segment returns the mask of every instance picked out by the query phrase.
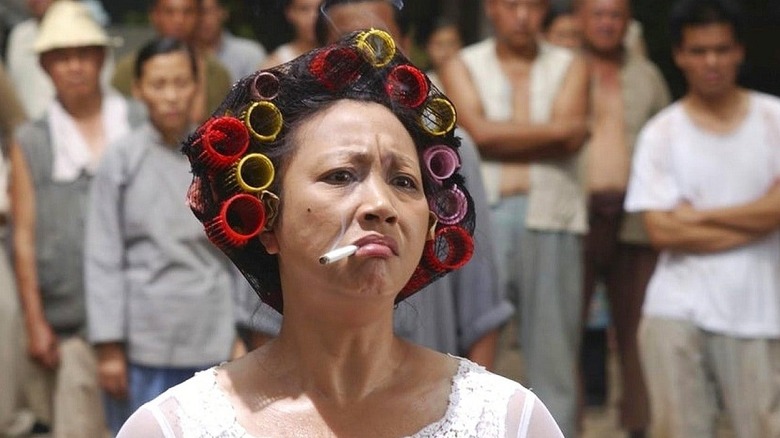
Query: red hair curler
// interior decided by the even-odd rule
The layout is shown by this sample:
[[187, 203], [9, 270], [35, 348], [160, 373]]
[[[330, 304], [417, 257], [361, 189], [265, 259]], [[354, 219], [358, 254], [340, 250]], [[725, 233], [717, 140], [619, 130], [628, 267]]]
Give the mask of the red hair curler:
[[429, 90], [428, 82], [423, 72], [411, 65], [407, 64], [403, 64], [397, 66], [391, 70], [386, 79], [385, 88], [386, 92], [391, 99], [411, 108], [417, 108], [424, 102], [428, 94]]
[[206, 234], [214, 244], [222, 248], [240, 247], [259, 234], [265, 225], [266, 219], [266, 214], [263, 204], [257, 197], [247, 194], [239, 194], [230, 198], [222, 204], [219, 214], [205, 225]]
[[239, 119], [228, 116], [215, 117], [205, 125], [200, 140], [202, 147], [202, 151], [199, 157], [207, 166], [216, 169], [222, 169], [234, 162], [242, 155], [246, 152], [249, 144], [249, 134], [245, 126]]
[[472, 257], [474, 249], [473, 237], [464, 229], [458, 226], [448, 226], [438, 230], [431, 244], [426, 244], [424, 254], [424, 258], [427, 263], [437, 271], [444, 272], [458, 269], [465, 265]]
[[337, 90], [354, 81], [360, 77], [363, 61], [355, 49], [347, 47], [334, 47], [322, 51], [316, 54], [311, 61], [309, 65], [309, 71], [317, 80], [327, 88], [331, 90]]

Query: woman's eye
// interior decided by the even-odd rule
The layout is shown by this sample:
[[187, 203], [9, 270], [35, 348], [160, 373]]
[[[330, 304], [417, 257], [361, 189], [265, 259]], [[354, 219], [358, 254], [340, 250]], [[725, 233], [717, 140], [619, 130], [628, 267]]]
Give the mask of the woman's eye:
[[414, 179], [408, 176], [398, 176], [393, 179], [393, 184], [398, 187], [408, 189], [416, 189], [418, 186]]
[[325, 177], [325, 181], [332, 184], [345, 184], [351, 182], [355, 179], [353, 175], [348, 171], [344, 170], [340, 170], [331, 173]]

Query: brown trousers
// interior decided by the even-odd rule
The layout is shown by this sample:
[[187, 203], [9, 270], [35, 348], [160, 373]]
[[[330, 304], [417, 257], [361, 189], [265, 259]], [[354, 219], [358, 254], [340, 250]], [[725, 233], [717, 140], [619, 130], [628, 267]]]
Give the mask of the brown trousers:
[[107, 431], [100, 389], [97, 377], [97, 359], [94, 350], [84, 339], [77, 335], [59, 340], [60, 364], [56, 370], [49, 370], [29, 361], [24, 391], [31, 409], [38, 419], [50, 425], [52, 430], [52, 438], [104, 437]]
[[622, 393], [620, 401], [620, 418], [622, 427], [629, 431], [645, 429], [649, 426], [649, 405], [647, 391], [640, 364], [637, 340], [637, 333], [645, 291], [656, 264], [658, 253], [651, 246], [622, 243], [618, 240], [623, 217], [623, 206], [624, 194], [618, 192], [592, 193], [589, 202], [589, 231], [584, 241], [584, 262], [583, 307], [585, 316], [597, 283], [602, 281], [606, 288], [611, 318], [618, 346]]
[[735, 438], [780, 437], [780, 339], [758, 339], [740, 338], [707, 332], [686, 321], [645, 316], [640, 324], [639, 341], [652, 404], [652, 420], [651, 437], [656, 438], [678, 438], [723, 436], [717, 425], [720, 398], [728, 418]]

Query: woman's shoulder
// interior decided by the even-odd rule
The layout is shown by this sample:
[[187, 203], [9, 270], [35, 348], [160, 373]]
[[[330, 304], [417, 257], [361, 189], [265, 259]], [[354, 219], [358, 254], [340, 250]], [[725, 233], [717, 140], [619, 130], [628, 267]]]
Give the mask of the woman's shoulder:
[[[197, 373], [193, 377], [182, 383], [169, 389], [158, 397], [142, 406], [128, 421], [123, 427], [118, 437], [142, 436], [171, 438], [186, 436], [207, 436], [236, 437], [245, 436], [244, 431], [237, 427], [235, 413], [227, 398], [218, 386], [217, 379], [217, 366]], [[143, 435], [138, 435], [136, 431], [144, 431]]]
[[[546, 408], [532, 392], [517, 382], [489, 371], [483, 367], [467, 359], [457, 358], [459, 362], [458, 370], [453, 378], [448, 411], [442, 419], [419, 432], [414, 438], [441, 436], [497, 437], [555, 436], [554, 431], [560, 433]], [[552, 433], [546, 435], [539, 435], [528, 433], [540, 426], [545, 426], [544, 430]]]
[[459, 364], [457, 373], [453, 379], [453, 391], [468, 392], [481, 395], [488, 400], [496, 399], [504, 399], [518, 392], [524, 393], [529, 391], [519, 383], [515, 381], [489, 371], [484, 367], [476, 363], [464, 358], [457, 358]]
[[452, 378], [451, 389], [448, 408], [443, 418], [420, 431], [414, 438], [420, 438], [440, 436], [468, 436], [503, 437], [507, 434], [502, 433], [507, 415], [507, 405], [513, 394], [523, 388], [518, 383], [487, 371], [484, 367], [463, 358], [456, 358], [458, 362], [458, 368], [456, 373]]

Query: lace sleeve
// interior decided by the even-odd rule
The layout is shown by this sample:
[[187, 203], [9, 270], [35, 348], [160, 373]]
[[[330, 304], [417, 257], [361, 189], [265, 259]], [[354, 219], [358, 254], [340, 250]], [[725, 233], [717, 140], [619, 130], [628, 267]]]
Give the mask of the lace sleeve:
[[546, 407], [533, 392], [523, 387], [521, 387], [513, 394], [508, 403], [507, 407], [508, 411], [506, 416], [507, 426], [506, 430], [507, 434], [506, 438], [563, 438], [563, 435], [559, 427]]
[[124, 424], [118, 433], [117, 438], [135, 438], [139, 437], [154, 438], [174, 438], [173, 435], [169, 435], [165, 433], [159, 418], [154, 414], [152, 410], [144, 406], [136, 411]]

